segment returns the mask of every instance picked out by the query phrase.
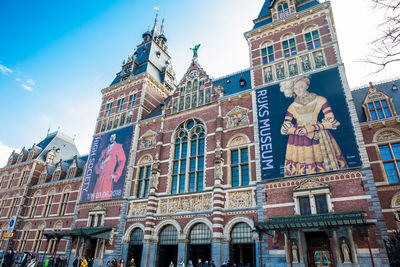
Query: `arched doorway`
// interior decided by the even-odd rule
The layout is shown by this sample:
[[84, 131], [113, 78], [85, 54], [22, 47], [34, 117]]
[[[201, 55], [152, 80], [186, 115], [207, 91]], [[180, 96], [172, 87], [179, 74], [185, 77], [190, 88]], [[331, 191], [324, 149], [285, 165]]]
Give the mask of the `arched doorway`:
[[253, 234], [249, 225], [242, 222], [235, 225], [232, 229], [230, 236], [230, 260], [238, 266], [241, 262], [243, 266], [248, 266], [249, 263], [251, 267], [255, 266], [255, 249], [254, 245]]
[[211, 231], [208, 226], [202, 223], [197, 223], [199, 224], [194, 225], [190, 232], [189, 236], [188, 255], [188, 260], [192, 260], [194, 264], [197, 263], [198, 259], [201, 259], [203, 263], [207, 260], [210, 261], [211, 259], [211, 243], [212, 235]]
[[159, 235], [158, 246], [158, 251], [157, 266], [162, 267], [168, 267], [171, 261], [173, 261], [176, 266], [177, 261], [178, 245], [178, 233], [175, 227], [171, 225], [167, 225], [167, 226], [163, 228]]
[[143, 240], [144, 234], [142, 230], [143, 229], [137, 228], [132, 233], [130, 237], [129, 249], [128, 253], [127, 264], [129, 264], [130, 260], [133, 258], [135, 262], [137, 267], [141, 267], [141, 261], [143, 246]]

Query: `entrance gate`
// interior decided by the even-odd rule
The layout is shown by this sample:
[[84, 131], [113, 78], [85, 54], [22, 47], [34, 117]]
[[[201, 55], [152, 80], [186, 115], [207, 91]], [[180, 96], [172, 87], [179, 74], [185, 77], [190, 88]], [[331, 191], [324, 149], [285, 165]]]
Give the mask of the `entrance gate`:
[[175, 266], [177, 264], [178, 244], [178, 236], [177, 231], [175, 227], [171, 225], [167, 225], [161, 232], [159, 236], [158, 247], [158, 255], [157, 262], [156, 266], [161, 267], [165, 267], [169, 266], [170, 262], [173, 261]]
[[195, 225], [194, 225], [190, 232], [189, 236], [188, 255], [187, 259], [192, 260], [194, 264], [198, 262], [198, 259], [202, 259], [203, 264], [206, 260], [210, 262], [211, 258], [211, 240], [212, 236], [211, 231], [204, 223], [200, 223]]
[[237, 223], [233, 228], [230, 235], [231, 239], [230, 244], [230, 260], [238, 266], [241, 264], [244, 266], [248, 266], [249, 263], [251, 267], [255, 266], [255, 250], [254, 246], [253, 235], [250, 226], [245, 223]]
[[142, 230], [139, 228], [132, 232], [130, 239], [128, 255], [126, 262], [128, 266], [132, 258], [133, 259], [137, 267], [141, 267], [141, 261], [143, 246], [143, 239], [144, 235]]

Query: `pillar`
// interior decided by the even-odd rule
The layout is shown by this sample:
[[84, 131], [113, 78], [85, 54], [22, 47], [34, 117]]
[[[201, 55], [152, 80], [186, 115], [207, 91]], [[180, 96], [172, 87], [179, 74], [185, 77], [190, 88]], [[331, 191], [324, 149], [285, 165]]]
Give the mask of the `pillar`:
[[178, 239], [178, 256], [177, 261], [178, 263], [181, 257], [186, 266], [188, 260], [187, 257], [187, 252], [186, 254], [187, 248], [187, 240], [185, 239]]
[[347, 228], [348, 232], [348, 236], [350, 245], [351, 255], [352, 253], [351, 258], [353, 263], [358, 263], [358, 259], [356, 250], [353, 238], [352, 229], [352, 227], [349, 227]]
[[342, 263], [343, 261], [343, 260], [341, 256], [339, 244], [337, 233], [337, 230], [336, 229], [332, 231], [333, 233], [333, 241], [335, 254], [337, 261], [337, 263]]
[[229, 258], [229, 244], [228, 247], [228, 254], [227, 256], [224, 252], [224, 243], [222, 239], [218, 238], [219, 239], [213, 239], [211, 246], [211, 260], [214, 260], [216, 266], [221, 266], [223, 261], [224, 261]]

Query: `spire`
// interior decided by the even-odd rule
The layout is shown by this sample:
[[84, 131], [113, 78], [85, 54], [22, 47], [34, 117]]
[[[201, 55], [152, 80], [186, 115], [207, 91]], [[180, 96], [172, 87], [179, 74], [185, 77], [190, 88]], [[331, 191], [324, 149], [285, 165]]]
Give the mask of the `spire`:
[[160, 33], [163, 34], [164, 28], [164, 23], [165, 19], [163, 17], [162, 22]]
[[157, 7], [154, 7], [154, 10], [156, 10], [156, 14], [153, 30], [154, 33], [157, 27], [158, 19], [158, 15], [159, 7], [155, 6]]

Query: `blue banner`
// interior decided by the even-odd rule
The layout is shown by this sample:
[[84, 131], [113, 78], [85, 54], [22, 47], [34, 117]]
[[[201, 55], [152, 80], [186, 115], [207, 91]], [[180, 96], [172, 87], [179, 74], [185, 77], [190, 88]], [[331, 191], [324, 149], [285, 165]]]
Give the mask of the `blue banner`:
[[338, 68], [334, 68], [306, 76], [302, 76], [260, 89], [256, 92], [261, 174], [263, 180], [268, 179], [314, 174], [356, 167], [361, 167], [361, 162], [348, 107]]

